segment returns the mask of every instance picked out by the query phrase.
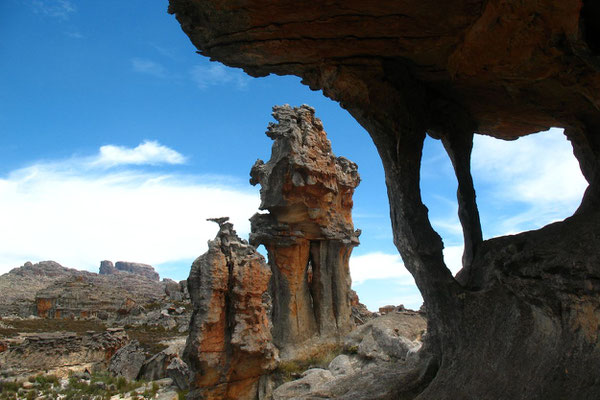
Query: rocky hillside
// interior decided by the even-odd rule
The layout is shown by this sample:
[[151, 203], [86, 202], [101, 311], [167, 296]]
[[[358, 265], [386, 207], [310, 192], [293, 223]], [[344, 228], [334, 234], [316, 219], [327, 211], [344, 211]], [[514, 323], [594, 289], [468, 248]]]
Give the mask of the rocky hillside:
[[110, 261], [102, 261], [99, 274], [67, 268], [53, 261], [45, 261], [34, 264], [27, 262], [22, 266], [0, 276], [0, 289], [4, 295], [0, 299], [0, 318], [14, 317], [25, 318], [33, 316], [43, 318], [97, 319], [108, 325], [157, 325], [167, 329], [177, 328], [181, 332], [185, 331], [189, 322], [189, 298], [186, 281], [176, 282], [166, 278], [160, 281], [158, 273], [149, 265], [125, 262], [117, 262], [115, 267]]

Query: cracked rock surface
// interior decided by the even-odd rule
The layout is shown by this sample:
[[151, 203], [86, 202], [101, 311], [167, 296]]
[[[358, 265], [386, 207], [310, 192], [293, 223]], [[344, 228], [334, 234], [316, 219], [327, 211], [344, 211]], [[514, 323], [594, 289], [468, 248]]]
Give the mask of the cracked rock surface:
[[192, 371], [190, 398], [211, 399], [256, 399], [260, 377], [275, 368], [278, 352], [272, 341], [269, 313], [271, 306], [267, 287], [272, 274], [264, 259], [254, 247], [238, 237], [231, 223], [227, 222], [227, 217], [213, 220], [219, 224], [219, 231], [214, 240], [209, 241], [209, 250], [194, 261], [188, 280], [189, 290], [194, 310], [184, 356]]

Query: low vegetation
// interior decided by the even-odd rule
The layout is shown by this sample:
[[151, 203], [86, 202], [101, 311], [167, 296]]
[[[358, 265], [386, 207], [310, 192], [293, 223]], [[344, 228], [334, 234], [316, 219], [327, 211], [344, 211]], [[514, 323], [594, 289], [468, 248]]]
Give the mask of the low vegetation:
[[159, 343], [164, 340], [181, 336], [183, 334], [174, 329], [166, 329], [161, 326], [138, 325], [134, 326], [126, 325], [125, 329], [129, 337], [138, 341], [143, 348], [151, 354], [155, 354], [163, 350], [169, 346]]
[[84, 333], [88, 331], [104, 331], [107, 327], [98, 320], [87, 320], [83, 319], [79, 320], [71, 319], [43, 319], [37, 318], [35, 319], [19, 319], [3, 320], [4, 327], [0, 327], [0, 337], [12, 337], [22, 333], [52, 332], [65, 331], [80, 333]]
[[41, 397], [49, 399], [98, 400], [109, 399], [113, 396], [118, 395], [124, 396], [128, 395], [133, 398], [142, 399], [150, 399], [156, 396], [159, 388], [155, 382], [151, 385], [146, 384], [142, 381], [128, 381], [122, 377], [116, 378], [106, 373], [95, 373], [90, 376], [83, 378], [77, 375], [72, 375], [67, 379], [61, 380], [53, 375], [40, 375], [30, 378], [24, 382], [1, 382], [0, 399], [37, 399]]

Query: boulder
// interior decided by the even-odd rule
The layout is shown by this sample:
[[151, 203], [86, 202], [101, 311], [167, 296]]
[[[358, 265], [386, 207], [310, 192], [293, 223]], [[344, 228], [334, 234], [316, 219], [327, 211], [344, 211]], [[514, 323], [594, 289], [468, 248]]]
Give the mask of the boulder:
[[174, 357], [171, 361], [166, 370], [168, 377], [172, 379], [175, 385], [181, 390], [188, 390], [189, 388], [190, 377], [191, 377], [189, 368], [187, 364], [178, 357]]
[[349, 356], [345, 354], [341, 354], [335, 358], [328, 364], [328, 369], [333, 375], [335, 377], [342, 375], [347, 375], [353, 373], [355, 369]]
[[120, 348], [112, 357], [109, 362], [108, 371], [113, 375], [119, 377], [123, 377], [130, 381], [137, 379], [143, 364], [147, 356], [137, 340], [132, 340], [126, 345]]
[[165, 292], [171, 301], [176, 301], [178, 302], [184, 300], [184, 293], [182, 292], [180, 284], [170, 279], [162, 279], [165, 286]]
[[315, 368], [305, 371], [300, 379], [286, 383], [278, 387], [273, 393], [273, 400], [286, 400], [297, 399], [316, 391], [321, 386], [333, 380], [334, 376], [329, 370]]
[[170, 377], [168, 373], [168, 368], [174, 358], [178, 358], [182, 355], [185, 344], [184, 338], [176, 338], [163, 344], [168, 344], [167, 348], [155, 354], [144, 362], [139, 374], [138, 378], [147, 381], [154, 381]]
[[426, 329], [426, 320], [419, 314], [415, 312], [393, 312], [388, 314], [372, 319], [365, 324], [359, 327], [344, 338], [344, 347], [367, 359], [375, 359], [383, 361], [398, 360], [404, 360], [410, 351], [415, 351], [421, 347], [421, 339]]

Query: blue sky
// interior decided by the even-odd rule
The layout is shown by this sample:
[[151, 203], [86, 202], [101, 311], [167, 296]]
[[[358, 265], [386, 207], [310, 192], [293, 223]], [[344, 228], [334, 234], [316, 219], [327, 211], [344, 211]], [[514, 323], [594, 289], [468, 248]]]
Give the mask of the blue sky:
[[[141, 0], [86, 2], [63, 0], [5, 0], [0, 3], [0, 33], [6, 40], [0, 41], [0, 73], [3, 78], [0, 99], [0, 274], [29, 261], [52, 259], [68, 267], [97, 270], [101, 259], [147, 262], [155, 266], [164, 278], [186, 279], [192, 260], [206, 250], [206, 243], [217, 231], [205, 218], [229, 214], [242, 237], [248, 236], [248, 218], [258, 209], [258, 189], [248, 185], [249, 170], [257, 158], [268, 159], [272, 142], [264, 135], [273, 104], [312, 105], [323, 122], [335, 153], [357, 162], [362, 181], [355, 195], [354, 222], [364, 232], [351, 260], [354, 287], [371, 310], [388, 303], [418, 307], [421, 300], [393, 245], [382, 166], [369, 136], [338, 104], [301, 85], [298, 78], [272, 76], [256, 79], [198, 55], [172, 15], [166, 14], [167, 2]], [[572, 214], [586, 186], [561, 130], [556, 129], [508, 143], [477, 135], [473, 155], [474, 174], [485, 238], [532, 229]], [[428, 138], [424, 149], [421, 188], [432, 222], [444, 239], [448, 264], [454, 272], [459, 268], [462, 242], [455, 200], [456, 181], [440, 142]]]

